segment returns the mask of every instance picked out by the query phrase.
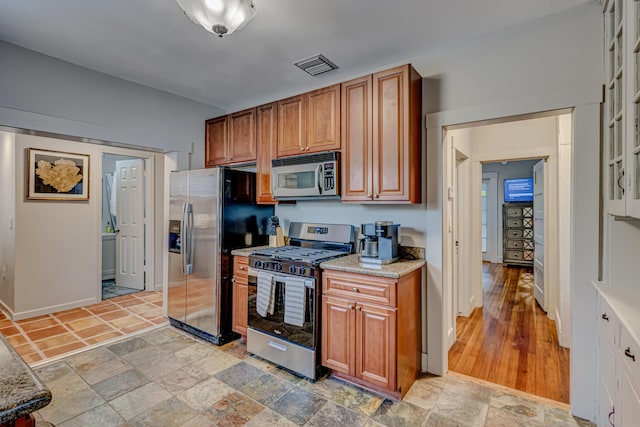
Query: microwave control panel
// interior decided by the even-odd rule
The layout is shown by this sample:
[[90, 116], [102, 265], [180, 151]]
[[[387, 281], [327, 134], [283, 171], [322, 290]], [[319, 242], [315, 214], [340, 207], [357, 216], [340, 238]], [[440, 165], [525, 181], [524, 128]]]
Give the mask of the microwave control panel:
[[330, 162], [323, 165], [324, 175], [324, 183], [323, 188], [325, 192], [330, 191], [335, 189], [335, 180], [336, 182], [335, 173], [335, 162]]

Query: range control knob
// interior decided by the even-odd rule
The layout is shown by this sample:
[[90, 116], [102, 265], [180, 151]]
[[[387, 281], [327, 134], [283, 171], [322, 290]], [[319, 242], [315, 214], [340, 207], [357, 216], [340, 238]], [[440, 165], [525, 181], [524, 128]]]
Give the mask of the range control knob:
[[279, 271], [281, 271], [283, 267], [281, 263], [275, 263], [274, 266], [274, 270]]
[[259, 268], [261, 267], [263, 263], [259, 260], [255, 260], [254, 265], [254, 267]]
[[301, 267], [298, 268], [298, 274], [301, 275], [305, 275], [306, 273], [306, 269], [307, 271], [306, 267], [301, 266]]
[[296, 267], [295, 265], [291, 265], [289, 268], [289, 273], [291, 274], [295, 274], [296, 272]]

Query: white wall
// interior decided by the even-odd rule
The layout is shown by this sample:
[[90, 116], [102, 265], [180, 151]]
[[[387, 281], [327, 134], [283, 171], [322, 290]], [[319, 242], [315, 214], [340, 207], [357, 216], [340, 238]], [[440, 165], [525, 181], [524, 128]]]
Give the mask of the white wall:
[[11, 133], [0, 132], [0, 193], [2, 200], [0, 204], [0, 305], [7, 307], [14, 307], [14, 272], [15, 250], [15, 150], [15, 136]]
[[389, 220], [400, 224], [400, 245], [424, 247], [427, 239], [424, 220], [424, 205], [376, 205], [342, 204], [338, 201], [309, 201], [300, 201], [292, 205], [275, 205], [275, 215], [279, 216], [281, 225], [285, 226], [283, 231], [288, 232], [288, 222], [294, 221], [328, 223], [350, 224], [355, 226], [358, 233], [362, 223], [373, 222], [377, 220]]
[[[428, 370], [435, 373], [447, 372], [447, 353], [443, 334], [446, 307], [442, 306], [447, 291], [443, 286], [443, 253], [448, 250], [443, 234], [443, 126], [455, 125], [529, 113], [554, 110], [575, 106], [574, 122], [575, 148], [573, 155], [574, 193], [581, 196], [572, 198], [575, 227], [582, 227], [580, 235], [574, 235], [572, 242], [572, 281], [573, 324], [583, 324], [587, 330], [573, 331], [572, 352], [582, 355], [571, 359], [571, 412], [583, 418], [594, 419], [595, 359], [589, 356], [595, 354], [595, 342], [592, 332], [595, 327], [595, 295], [589, 281], [598, 277], [598, 214], [599, 206], [595, 189], [599, 188], [598, 174], [593, 173], [598, 167], [599, 139], [599, 104], [602, 99], [602, 18], [600, 4], [593, 2], [524, 25], [515, 27], [457, 46], [453, 46], [445, 53], [414, 60], [426, 81], [425, 93], [432, 91], [425, 102], [426, 111], [438, 111], [427, 116], [427, 248], [427, 280]], [[574, 212], [582, 212], [580, 218]]]
[[2, 77], [0, 81], [0, 125], [18, 128], [107, 141], [141, 147], [151, 147], [168, 151], [190, 152], [193, 142], [193, 167], [202, 167], [204, 154], [204, 120], [221, 115], [223, 110], [168, 93], [110, 76], [0, 41], [0, 57], [2, 61]]
[[[51, 312], [70, 307], [89, 304], [97, 301], [98, 248], [101, 244], [99, 231], [101, 198], [97, 197], [100, 181], [97, 164], [100, 156], [96, 145], [25, 135], [17, 134], [15, 146], [16, 213], [15, 304], [11, 309], [16, 319], [42, 314], [39, 310], [46, 308]], [[89, 201], [41, 201], [25, 200], [26, 168], [26, 149], [32, 147], [90, 155]]]
[[[503, 229], [502, 206], [504, 202], [504, 179], [517, 178], [525, 178], [533, 176], [533, 165], [539, 160], [523, 160], [519, 161], [511, 161], [505, 165], [498, 162], [482, 163], [482, 172], [493, 172], [498, 173], [498, 185], [497, 206], [495, 207], [497, 214], [497, 228], [491, 231], [497, 236], [498, 256], [501, 261], [503, 257]], [[490, 233], [489, 228], [486, 233]]]

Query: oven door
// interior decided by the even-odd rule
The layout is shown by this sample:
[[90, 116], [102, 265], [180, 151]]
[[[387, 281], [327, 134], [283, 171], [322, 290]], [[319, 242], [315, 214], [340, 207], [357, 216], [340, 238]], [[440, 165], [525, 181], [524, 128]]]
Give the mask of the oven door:
[[[257, 282], [259, 269], [249, 268], [248, 273], [248, 327], [275, 337], [286, 340], [311, 349], [318, 348], [318, 323], [319, 303], [316, 279], [305, 279], [297, 276], [282, 274], [274, 274], [273, 287], [273, 310], [267, 310], [261, 315], [257, 307], [258, 303], [258, 289]], [[302, 298], [287, 299], [286, 294], [287, 286], [290, 286], [290, 296], [295, 293]], [[299, 282], [302, 278], [305, 282], [304, 288], [294, 286], [291, 280]]]

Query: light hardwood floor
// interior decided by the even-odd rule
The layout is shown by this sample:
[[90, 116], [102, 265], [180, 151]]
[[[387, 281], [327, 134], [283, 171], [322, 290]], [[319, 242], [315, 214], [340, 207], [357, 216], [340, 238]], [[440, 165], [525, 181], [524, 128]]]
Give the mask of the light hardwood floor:
[[530, 268], [506, 267], [501, 264], [483, 263], [483, 276], [484, 307], [475, 309], [469, 318], [458, 316], [457, 321], [457, 340], [449, 352], [449, 370], [561, 402], [569, 403], [569, 349], [559, 346], [554, 321], [550, 320], [535, 301], [533, 294], [533, 275]]

